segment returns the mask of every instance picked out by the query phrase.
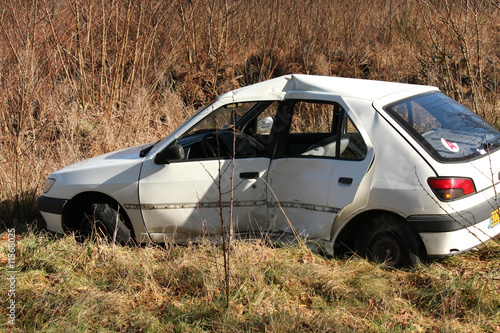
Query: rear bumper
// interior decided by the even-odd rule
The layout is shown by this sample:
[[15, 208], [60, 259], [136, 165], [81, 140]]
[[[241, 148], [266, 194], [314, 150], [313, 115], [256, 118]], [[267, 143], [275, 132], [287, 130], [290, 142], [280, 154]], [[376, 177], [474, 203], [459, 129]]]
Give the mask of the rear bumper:
[[459, 254], [467, 251], [481, 244], [485, 243], [496, 236], [500, 234], [500, 225], [490, 229], [490, 220], [488, 219], [471, 227], [449, 232], [421, 233], [420, 234], [427, 251], [429, 258], [436, 258], [449, 256]]
[[47, 225], [47, 229], [54, 232], [63, 232], [62, 225], [62, 214], [65, 206], [68, 200], [64, 199], [52, 198], [41, 195], [37, 200], [38, 208], [44, 219]]
[[448, 214], [424, 215], [414, 215], [407, 218], [408, 224], [421, 235], [429, 258], [449, 256], [465, 252], [483, 243], [500, 234], [500, 224], [491, 228], [491, 213], [498, 208], [495, 199], [493, 198], [483, 203], [463, 211]]

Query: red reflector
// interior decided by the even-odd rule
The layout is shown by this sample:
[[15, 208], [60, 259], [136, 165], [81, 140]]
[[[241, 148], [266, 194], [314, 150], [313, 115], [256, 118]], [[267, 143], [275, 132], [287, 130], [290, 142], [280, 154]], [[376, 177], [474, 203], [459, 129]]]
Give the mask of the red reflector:
[[472, 179], [466, 178], [429, 178], [428, 182], [431, 187], [436, 195], [443, 200], [448, 200], [455, 199], [459, 197], [471, 194], [475, 192], [475, 188]]

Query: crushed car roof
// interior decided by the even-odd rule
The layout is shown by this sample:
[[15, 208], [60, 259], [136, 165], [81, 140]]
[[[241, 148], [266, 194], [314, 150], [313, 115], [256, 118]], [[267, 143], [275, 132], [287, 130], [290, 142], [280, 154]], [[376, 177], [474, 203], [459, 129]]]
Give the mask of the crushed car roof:
[[218, 100], [227, 100], [237, 102], [263, 100], [283, 100], [287, 94], [293, 91], [318, 92], [339, 95], [345, 98], [353, 98], [374, 101], [376, 101], [393, 94], [407, 95], [437, 90], [436, 87], [391, 82], [348, 78], [299, 74], [291, 74], [258, 83], [231, 91], [220, 96]]

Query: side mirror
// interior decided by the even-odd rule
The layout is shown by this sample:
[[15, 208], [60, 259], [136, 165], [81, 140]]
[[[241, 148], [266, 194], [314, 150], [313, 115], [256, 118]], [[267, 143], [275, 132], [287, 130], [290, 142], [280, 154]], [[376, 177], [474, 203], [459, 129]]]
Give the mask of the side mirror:
[[184, 150], [182, 146], [178, 145], [174, 145], [166, 148], [160, 152], [156, 155], [154, 160], [155, 164], [168, 164], [172, 161], [179, 160], [181, 160], [185, 158]]
[[259, 120], [257, 126], [257, 131], [258, 133], [269, 132], [271, 129], [273, 125], [274, 119], [273, 121], [273, 117], [268, 116]]

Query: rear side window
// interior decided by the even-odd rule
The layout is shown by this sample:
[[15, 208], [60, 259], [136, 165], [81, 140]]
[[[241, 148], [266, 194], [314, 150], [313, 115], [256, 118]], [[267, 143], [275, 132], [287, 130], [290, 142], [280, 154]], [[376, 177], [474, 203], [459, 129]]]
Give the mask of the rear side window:
[[415, 96], [386, 106], [385, 110], [399, 123], [436, 159], [442, 161], [463, 161], [478, 157], [500, 148], [500, 133], [476, 114], [454, 100], [439, 92], [427, 94]]
[[285, 147], [284, 155], [288, 156], [310, 158], [333, 158], [347, 160], [362, 160], [366, 157], [367, 149], [366, 145], [361, 135], [348, 115], [345, 111], [339, 104], [320, 101], [310, 101], [295, 100], [290, 101], [293, 106], [293, 111], [290, 128]]

